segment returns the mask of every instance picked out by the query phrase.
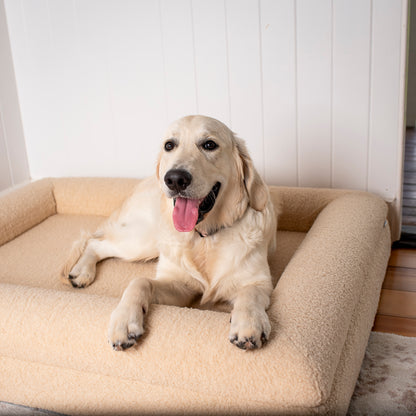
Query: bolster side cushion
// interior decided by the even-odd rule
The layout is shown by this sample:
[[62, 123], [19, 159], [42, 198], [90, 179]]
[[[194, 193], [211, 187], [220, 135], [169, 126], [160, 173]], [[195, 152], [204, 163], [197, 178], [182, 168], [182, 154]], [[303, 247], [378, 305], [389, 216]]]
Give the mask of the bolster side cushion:
[[[386, 223], [387, 209], [386, 203], [374, 195], [363, 193], [354, 193], [341, 196], [330, 203], [320, 214], [309, 232], [282, 275], [272, 295], [272, 303], [269, 312], [275, 327], [288, 338], [303, 356], [308, 359], [320, 393], [320, 398], [314, 405], [320, 405], [327, 399], [330, 393], [334, 376], [347, 335], [355, 308], [360, 299], [362, 288], [367, 278], [383, 279], [390, 251], [390, 232]], [[368, 273], [374, 266], [375, 260], [382, 263], [379, 267], [383, 272], [375, 275]], [[385, 256], [375, 258], [374, 254], [381, 245]], [[368, 321], [372, 321], [375, 316], [367, 316]], [[372, 295], [378, 297], [379, 293]]]
[[0, 245], [4, 244], [43, 221], [43, 220], [56, 213], [56, 208], [52, 184], [49, 179], [44, 179], [29, 184], [11, 191], [2, 196], [0, 200]]

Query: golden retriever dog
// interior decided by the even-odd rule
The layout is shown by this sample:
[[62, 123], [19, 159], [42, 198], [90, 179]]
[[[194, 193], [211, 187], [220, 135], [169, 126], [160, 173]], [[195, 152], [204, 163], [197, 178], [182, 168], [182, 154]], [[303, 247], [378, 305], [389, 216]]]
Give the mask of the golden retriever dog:
[[269, 306], [272, 284], [267, 258], [270, 251], [274, 251], [277, 220], [267, 187], [254, 167], [243, 141], [235, 136], [229, 128], [215, 119], [198, 115], [181, 118], [170, 126], [164, 138], [157, 163], [156, 175], [140, 182], [134, 192], [117, 212], [113, 213], [95, 233], [86, 237], [75, 247], [63, 271], [64, 279], [78, 289], [94, 282], [97, 262], [110, 257], [115, 257], [130, 261], [143, 261], [158, 258], [157, 271], [154, 279], [139, 277], [130, 282], [110, 319], [108, 335], [110, 343], [115, 350], [123, 350], [134, 345], [144, 332], [144, 319], [151, 303], [184, 306], [192, 305], [198, 298], [202, 304], [209, 302], [228, 302], [232, 306], [229, 340], [238, 347], [247, 350], [261, 347], [268, 339], [271, 327], [266, 311]]

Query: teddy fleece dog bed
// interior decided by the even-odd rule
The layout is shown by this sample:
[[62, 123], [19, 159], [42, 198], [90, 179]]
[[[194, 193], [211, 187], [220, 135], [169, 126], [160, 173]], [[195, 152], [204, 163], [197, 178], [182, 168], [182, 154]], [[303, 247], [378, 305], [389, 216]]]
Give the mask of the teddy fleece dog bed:
[[115, 352], [107, 342], [107, 328], [110, 315], [129, 281], [137, 275], [153, 276], [157, 263], [127, 263], [112, 258], [98, 264], [95, 284], [85, 289], [74, 289], [61, 283], [59, 274], [73, 241], [77, 239], [81, 229], [91, 231], [129, 195], [137, 181], [129, 179], [43, 179], [0, 197], [0, 400], [72, 414], [345, 414], [356, 382], [376, 310], [390, 250], [390, 232], [386, 221], [387, 207], [384, 201], [367, 192], [270, 187], [273, 200], [280, 208], [276, 254], [269, 260], [275, 287], [268, 313], [273, 327], [267, 346], [259, 350], [244, 352], [228, 342], [229, 314], [223, 311], [152, 305], [146, 325], [148, 330], [135, 347], [123, 352]]

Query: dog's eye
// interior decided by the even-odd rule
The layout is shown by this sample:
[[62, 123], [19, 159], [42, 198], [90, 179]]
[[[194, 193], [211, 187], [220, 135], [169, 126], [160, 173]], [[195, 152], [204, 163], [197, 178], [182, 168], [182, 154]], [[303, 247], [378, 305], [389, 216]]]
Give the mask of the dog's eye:
[[166, 143], [165, 141], [164, 148], [166, 151], [170, 151], [174, 149], [175, 147], [175, 143], [172, 141], [167, 141]]
[[218, 147], [217, 143], [216, 143], [212, 140], [206, 140], [202, 145], [203, 148], [208, 151], [212, 151], [216, 149]]

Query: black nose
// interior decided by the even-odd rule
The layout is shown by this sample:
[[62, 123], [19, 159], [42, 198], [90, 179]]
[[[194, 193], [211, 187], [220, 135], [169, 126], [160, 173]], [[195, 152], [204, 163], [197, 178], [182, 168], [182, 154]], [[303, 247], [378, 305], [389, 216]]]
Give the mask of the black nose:
[[173, 191], [179, 192], [185, 190], [189, 186], [192, 181], [192, 175], [185, 170], [181, 169], [171, 169], [165, 174], [164, 181], [168, 188]]

